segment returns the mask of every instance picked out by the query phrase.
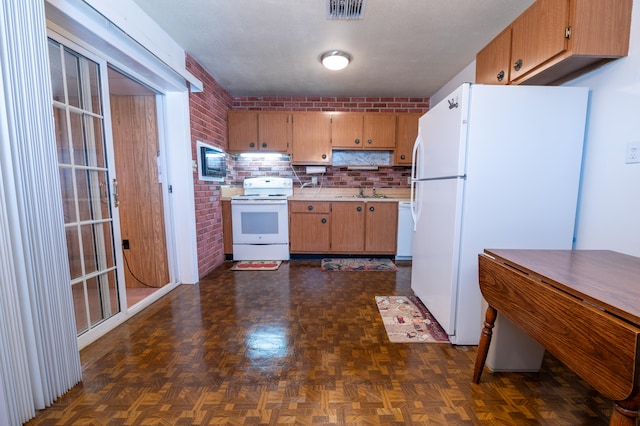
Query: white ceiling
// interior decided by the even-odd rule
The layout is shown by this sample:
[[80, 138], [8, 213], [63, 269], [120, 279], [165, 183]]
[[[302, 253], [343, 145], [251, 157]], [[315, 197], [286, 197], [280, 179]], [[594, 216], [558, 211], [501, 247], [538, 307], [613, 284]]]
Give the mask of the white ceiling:
[[[133, 0], [228, 91], [234, 96], [342, 96], [429, 97], [475, 59], [476, 53], [535, 0], [367, 0], [363, 20], [327, 20], [328, 0]], [[354, 57], [349, 67], [341, 71], [329, 71], [322, 68], [319, 58], [323, 52], [336, 49], [347, 51]]]

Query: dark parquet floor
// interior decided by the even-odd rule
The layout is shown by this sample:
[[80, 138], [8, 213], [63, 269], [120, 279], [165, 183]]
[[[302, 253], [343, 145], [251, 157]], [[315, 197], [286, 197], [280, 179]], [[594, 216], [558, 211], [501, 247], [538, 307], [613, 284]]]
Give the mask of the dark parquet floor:
[[401, 265], [398, 272], [321, 272], [319, 260], [292, 260], [273, 272], [230, 271], [231, 263], [225, 263], [195, 286], [181, 286], [81, 352], [84, 380], [27, 424], [32, 425], [284, 425], [607, 425], [612, 405], [549, 354], [545, 356], [541, 373], [485, 373], [479, 386], [471, 383], [476, 347], [418, 343], [403, 344], [389, 343], [375, 303], [375, 295], [410, 295], [410, 265]]

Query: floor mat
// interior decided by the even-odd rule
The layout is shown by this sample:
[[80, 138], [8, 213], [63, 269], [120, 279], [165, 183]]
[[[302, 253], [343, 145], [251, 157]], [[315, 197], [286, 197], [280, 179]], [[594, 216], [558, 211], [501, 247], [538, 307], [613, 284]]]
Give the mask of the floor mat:
[[236, 271], [242, 270], [265, 271], [270, 271], [277, 270], [283, 261], [239, 261], [230, 269]]
[[322, 258], [321, 269], [327, 271], [397, 271], [397, 267], [392, 260], [383, 258]]
[[384, 324], [385, 329], [390, 341], [396, 343], [408, 343], [412, 342], [433, 343], [449, 343], [448, 336], [422, 303], [419, 298], [413, 296], [409, 297], [401, 296], [376, 296], [375, 300]]

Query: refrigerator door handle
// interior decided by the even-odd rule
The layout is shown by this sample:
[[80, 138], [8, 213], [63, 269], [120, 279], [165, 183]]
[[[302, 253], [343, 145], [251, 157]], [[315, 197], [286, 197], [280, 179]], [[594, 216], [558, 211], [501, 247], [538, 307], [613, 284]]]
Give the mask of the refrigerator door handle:
[[444, 180], [461, 179], [465, 179], [467, 175], [454, 175], [450, 176], [444, 176], [427, 178], [415, 179], [412, 180], [412, 182], [418, 182], [437, 181]]
[[421, 138], [420, 129], [418, 129], [418, 134], [412, 150], [412, 159], [410, 189], [410, 209], [413, 221], [414, 233], [416, 230], [416, 226], [418, 214], [417, 215], [416, 192], [415, 184], [417, 176], [416, 173], [417, 161], [417, 153], [420, 146], [422, 142]]

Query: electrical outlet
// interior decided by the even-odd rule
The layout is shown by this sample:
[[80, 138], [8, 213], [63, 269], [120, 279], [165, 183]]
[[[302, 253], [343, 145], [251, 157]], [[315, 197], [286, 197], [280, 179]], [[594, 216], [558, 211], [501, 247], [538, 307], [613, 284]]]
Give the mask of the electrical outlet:
[[318, 181], [317, 176], [312, 176], [311, 178], [311, 182], [313, 185], [317, 185]]
[[626, 164], [633, 163], [640, 163], [640, 142], [630, 142], [627, 144], [625, 160]]
[[123, 240], [122, 241], [122, 247], [125, 251], [126, 250], [130, 249], [129, 239], [125, 239]]

